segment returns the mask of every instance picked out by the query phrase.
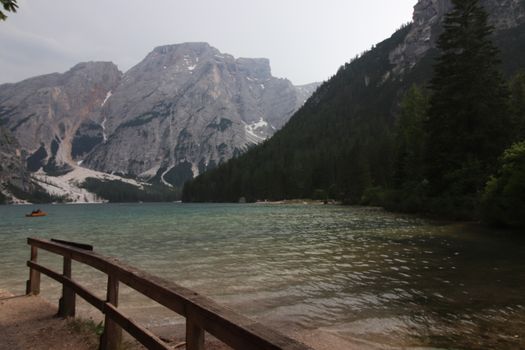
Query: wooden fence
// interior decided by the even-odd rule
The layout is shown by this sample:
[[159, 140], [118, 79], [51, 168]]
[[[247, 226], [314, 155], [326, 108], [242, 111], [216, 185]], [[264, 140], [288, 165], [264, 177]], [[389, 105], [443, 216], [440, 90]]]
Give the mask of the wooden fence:
[[[62, 296], [59, 302], [59, 315], [63, 317], [74, 316], [76, 295], [78, 295], [99, 310], [105, 315], [104, 330], [100, 342], [100, 349], [115, 350], [119, 348], [121, 342], [123, 329], [149, 349], [171, 349], [168, 345], [148, 330], [123, 314], [118, 308], [119, 284], [121, 282], [182, 316], [186, 318], [186, 350], [204, 350], [205, 331], [211, 334], [234, 349], [265, 350], [275, 349], [306, 350], [310, 348], [216, 303], [210, 299], [174, 283], [127, 265], [117, 260], [93, 252], [92, 246], [71, 242], [28, 238], [28, 243], [31, 247], [30, 260], [26, 263], [30, 270], [26, 294], [38, 294], [40, 290], [40, 274], [42, 273], [62, 284]], [[101, 299], [72, 279], [71, 260], [88, 265], [108, 275], [106, 300]], [[63, 256], [63, 272], [58, 273], [37, 263], [39, 248]]]

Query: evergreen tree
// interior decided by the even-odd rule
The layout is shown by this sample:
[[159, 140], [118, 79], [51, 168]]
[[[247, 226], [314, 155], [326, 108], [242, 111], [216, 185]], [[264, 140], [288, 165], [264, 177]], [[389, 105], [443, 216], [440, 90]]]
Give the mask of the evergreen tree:
[[511, 113], [513, 118], [514, 138], [517, 141], [525, 141], [525, 72], [521, 71], [511, 80], [510, 84], [511, 98], [510, 103]]
[[496, 175], [489, 180], [485, 189], [482, 200], [482, 216], [485, 221], [491, 224], [519, 228], [525, 228], [525, 188], [525, 141], [515, 144], [505, 151], [500, 161], [501, 165]]
[[428, 97], [424, 91], [414, 84], [409, 90], [401, 102], [401, 108], [397, 124], [396, 141], [396, 152], [395, 177], [396, 187], [412, 186], [422, 181], [424, 177], [423, 163], [425, 136], [424, 125], [426, 118], [428, 106]]
[[454, 206], [465, 208], [473, 204], [488, 178], [496, 166], [498, 157], [509, 144], [510, 120], [508, 115], [507, 100], [508, 93], [498, 67], [498, 51], [489, 39], [494, 29], [487, 22], [487, 14], [477, 0], [453, 0], [454, 9], [444, 18], [444, 31], [438, 41], [438, 48], [442, 51], [434, 67], [434, 76], [431, 82], [431, 96], [426, 129], [428, 135], [425, 160], [426, 164], [426, 176], [429, 181], [429, 195], [438, 198], [452, 198], [455, 202]]
[[3, 10], [4, 11], [0, 10], [0, 20], [4, 20], [8, 17], [7, 16], [4, 12], [16, 12], [17, 8], [18, 8], [17, 1], [15, 0], [0, 0], [0, 4], [2, 5]]
[[365, 190], [372, 185], [369, 162], [369, 157], [366, 146], [364, 148], [362, 141], [358, 140], [352, 149], [347, 160], [347, 170], [345, 176], [345, 182], [343, 187], [344, 195], [343, 202], [350, 204], [357, 204], [361, 203], [362, 196]]

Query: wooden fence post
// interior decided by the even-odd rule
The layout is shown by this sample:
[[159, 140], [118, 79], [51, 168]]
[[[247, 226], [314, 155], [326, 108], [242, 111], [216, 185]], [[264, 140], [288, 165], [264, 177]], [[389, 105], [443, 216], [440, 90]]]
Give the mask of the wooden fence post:
[[[75, 317], [76, 300], [76, 296], [75, 291], [64, 284], [62, 286], [62, 296], [59, 301], [59, 307], [58, 316], [65, 317]], [[63, 261], [63, 276], [68, 277], [70, 280], [72, 276], [71, 268], [72, 262], [70, 257], [64, 256]]]
[[[26, 294], [28, 295], [32, 294], [33, 295], [38, 295], [40, 291], [40, 272], [31, 268], [30, 267], [29, 278], [29, 279], [26, 284]], [[31, 246], [31, 250], [30, 259], [31, 261], [37, 263], [38, 253], [37, 247], [33, 246]]]
[[186, 350], [204, 350], [205, 333], [203, 329], [194, 323], [188, 315], [186, 319]]
[[[120, 349], [122, 338], [122, 328], [109, 317], [107, 313], [105, 315], [105, 320], [104, 331], [101, 337], [100, 350], [116, 350]], [[118, 307], [118, 298], [119, 282], [117, 278], [112, 274], [108, 272], [107, 299], [107, 303], [111, 303], [114, 307]]]

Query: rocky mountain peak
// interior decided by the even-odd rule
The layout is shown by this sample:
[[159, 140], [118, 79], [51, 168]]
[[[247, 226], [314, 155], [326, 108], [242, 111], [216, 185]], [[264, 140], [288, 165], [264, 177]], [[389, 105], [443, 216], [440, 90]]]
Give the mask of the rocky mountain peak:
[[206, 42], [184, 42], [186, 43], [172, 44], [158, 46], [153, 49], [152, 53], [163, 54], [167, 54], [179, 52], [180, 53], [184, 53], [184, 51], [194, 53], [201, 55], [205, 52], [213, 51], [214, 52], [218, 52], [218, 50], [210, 45]]
[[108, 92], [119, 84], [122, 74], [118, 69], [116, 65], [110, 62], [88, 62], [78, 64], [63, 74], [55, 73], [25, 80], [15, 84], [5, 84], [0, 87], [0, 124], [16, 137], [21, 147], [23, 158], [27, 160], [28, 170], [35, 171], [43, 167], [53, 172], [60, 168], [66, 167], [72, 162], [71, 155], [71, 144], [75, 134], [80, 126], [90, 120], [96, 119]]
[[263, 58], [237, 58], [222, 52], [206, 43], [184, 43], [157, 47], [138, 64], [125, 73], [121, 83], [112, 93], [101, 113], [101, 121], [104, 125], [107, 138], [83, 161], [86, 166], [105, 172], [116, 172], [150, 178], [180, 186], [182, 181], [192, 177], [242, 152], [251, 145], [261, 142], [280, 128], [314, 91], [317, 85], [308, 85], [297, 89], [289, 80], [272, 77], [269, 59]]
[[156, 80], [163, 76], [168, 77], [177, 73], [185, 73], [192, 72], [198, 62], [219, 53], [220, 52], [209, 45], [205, 43], [183, 43], [185, 44], [167, 45], [157, 47], [152, 51], [139, 63], [130, 69], [126, 74], [125, 81], [129, 81], [131, 78]]
[[170, 66], [182, 63], [196, 63], [200, 60], [204, 59], [220, 52], [206, 43], [183, 43], [181, 44], [166, 45], [157, 47], [145, 57], [143, 61], [133, 68], [147, 66], [154, 68], [160, 66]]
[[63, 74], [55, 73], [26, 80], [19, 83], [0, 85], [0, 126], [20, 142], [17, 149], [28, 170], [32, 172], [42, 171], [52, 175], [59, 175], [79, 165], [109, 173], [121, 173], [171, 185], [179, 186], [186, 180], [242, 152], [252, 145], [263, 141], [281, 127], [315, 90], [318, 84], [295, 87], [289, 80], [276, 78], [271, 75], [270, 61], [265, 58], [236, 58], [205, 43], [183, 43], [156, 47], [143, 60], [123, 74], [110, 62], [89, 62], [79, 63]]
[[[425, 53], [435, 45], [440, 32], [440, 27], [445, 15], [451, 10], [453, 5], [451, 0], [419, 0], [414, 7], [413, 20], [410, 31], [403, 44], [397, 47], [390, 55], [390, 61], [395, 65], [394, 72], [399, 73], [414, 66]], [[481, 0], [480, 2], [485, 8], [489, 15], [489, 20], [496, 30], [503, 30], [515, 27], [525, 21], [525, 1], [521, 0]]]
[[114, 74], [118, 76], [122, 74], [118, 69], [118, 68], [113, 62], [105, 61], [90, 61], [86, 62], [82, 62], [77, 64], [70, 69], [64, 73], [64, 78], [73, 75], [81, 75], [88, 76], [96, 79], [98, 75], [105, 74]]
[[237, 66], [242, 73], [251, 78], [263, 80], [272, 78], [270, 63], [269, 59], [265, 58], [238, 58], [236, 61]]

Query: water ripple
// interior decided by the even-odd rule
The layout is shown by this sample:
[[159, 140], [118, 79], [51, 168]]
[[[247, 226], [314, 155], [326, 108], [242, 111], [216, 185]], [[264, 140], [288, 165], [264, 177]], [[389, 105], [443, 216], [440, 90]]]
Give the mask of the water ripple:
[[[93, 244], [100, 253], [119, 257], [132, 264], [205, 294], [267, 324], [293, 328], [330, 330], [343, 337], [357, 338], [367, 342], [395, 345], [399, 347], [520, 348], [525, 338], [525, 281], [524, 240], [470, 229], [460, 225], [443, 225], [411, 217], [394, 215], [376, 209], [302, 205], [239, 205], [121, 204], [115, 205], [42, 206], [50, 215], [42, 220], [27, 220], [22, 216], [29, 207], [0, 207], [0, 287], [22, 294], [27, 273], [24, 263], [29, 253], [24, 240], [28, 236], [54, 237]], [[174, 324], [180, 321], [133, 291], [122, 288], [122, 305], [135, 317], [154, 324]], [[106, 277], [76, 263], [72, 272], [92, 290], [101, 290]], [[42, 291], [54, 301], [59, 292], [59, 286], [43, 279]], [[42, 254], [42, 261], [60, 270], [60, 260]]]

